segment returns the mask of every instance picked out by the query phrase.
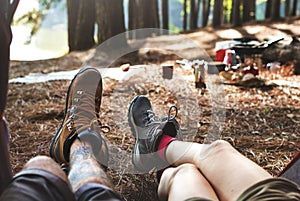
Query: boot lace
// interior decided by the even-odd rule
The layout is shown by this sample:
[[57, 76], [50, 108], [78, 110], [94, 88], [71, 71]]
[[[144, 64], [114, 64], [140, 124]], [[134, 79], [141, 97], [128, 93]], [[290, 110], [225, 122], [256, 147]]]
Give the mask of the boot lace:
[[[156, 122], [160, 122], [163, 120], [160, 117], [156, 116], [154, 112], [152, 110], [148, 110], [144, 112], [145, 117], [144, 117], [143, 121], [144, 121], [146, 126], [150, 124], [151, 123]], [[167, 121], [171, 121], [171, 120], [175, 119], [178, 113], [178, 108], [175, 106], [171, 106], [168, 111], [167, 120]]]
[[77, 91], [74, 98], [73, 99], [73, 103], [71, 108], [70, 109], [70, 115], [67, 121], [66, 120], [66, 125], [69, 131], [74, 130], [72, 129], [77, 128], [81, 130], [88, 128], [94, 128], [94, 126], [97, 126], [106, 133], [110, 130], [108, 126], [102, 126], [102, 125], [99, 118], [99, 114], [96, 113], [96, 107], [100, 107], [100, 102], [99, 106], [95, 106], [95, 102], [99, 101], [95, 101], [95, 95], [88, 91]]
[[155, 116], [155, 114], [152, 110], [148, 110], [144, 112], [145, 118], [144, 116], [143, 122], [145, 122], [145, 126], [147, 126], [152, 123], [155, 122], [159, 122], [162, 120], [157, 116]]
[[[168, 121], [172, 120], [176, 118], [178, 114], [178, 108], [177, 107], [173, 105], [173, 106], [170, 107], [168, 111], [167, 121], [168, 119]], [[173, 111], [174, 109], [174, 113]]]

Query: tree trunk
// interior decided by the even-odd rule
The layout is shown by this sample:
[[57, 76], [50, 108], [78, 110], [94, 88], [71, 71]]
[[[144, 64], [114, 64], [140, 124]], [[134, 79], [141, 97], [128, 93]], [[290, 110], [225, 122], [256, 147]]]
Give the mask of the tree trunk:
[[249, 3], [250, 9], [250, 20], [256, 20], [256, 0], [250, 0], [251, 3]]
[[112, 31], [110, 32], [112, 33], [110, 37], [112, 37], [119, 34], [123, 33], [126, 31], [125, 28], [124, 8], [123, 7], [123, 0], [109, 0], [110, 3], [114, 5], [114, 8], [110, 6], [111, 26]]
[[[150, 6], [152, 11], [149, 11], [148, 14], [148, 18], [147, 16], [146, 19], [150, 19], [152, 20], [149, 20], [149, 28], [155, 28], [159, 29], [160, 27], [159, 9], [158, 0], [152, 0], [152, 2], [148, 0], [150, 2], [149, 6]], [[154, 14], [153, 21], [152, 18], [149, 18], [150, 15], [151, 17], [151, 13], [153, 16]], [[147, 5], [145, 9], [149, 8], [148, 7]]]
[[196, 3], [195, 0], [190, 0], [190, 30], [195, 30], [197, 27], [197, 21], [198, 15], [196, 7]]
[[230, 23], [233, 24], [233, 20], [234, 16], [233, 15], [235, 14], [234, 10], [235, 6], [235, 2], [236, 4], [235, 0], [232, 0], [232, 9], [230, 15]]
[[0, 94], [0, 115], [4, 115], [4, 110], [6, 106], [7, 95], [8, 85], [8, 77], [9, 71], [8, 73], [9, 68], [10, 48], [10, 44], [12, 39], [12, 35], [9, 22], [7, 21], [9, 13], [9, 1], [7, 0], [0, 0], [1, 5], [5, 5], [4, 6], [0, 8], [0, 39], [1, 37], [0, 44], [0, 49], [1, 47], [0, 56], [0, 68], [1, 72], [0, 87], [1, 87]]
[[136, 3], [135, 5], [135, 0], [129, 0], [128, 7], [128, 29], [130, 30], [129, 39], [134, 39], [135, 37], [135, 32], [134, 30], [137, 25], [136, 24], [136, 19], [135, 19], [137, 16], [136, 11], [137, 13]]
[[255, 0], [250, 0], [246, 1], [243, 1], [243, 22], [248, 22], [255, 19]]
[[241, 16], [240, 10], [241, 0], [233, 0], [234, 4], [233, 10], [232, 13], [233, 11], [232, 17], [233, 15], [232, 22], [233, 26], [236, 27], [240, 26], [242, 25]]
[[11, 1], [7, 0], [0, 0], [1, 5], [0, 8], [0, 13], [2, 13], [3, 17], [5, 17], [6, 20], [8, 18], [9, 8], [9, 2]]
[[183, 7], [183, 13], [184, 11], [183, 20], [183, 30], [186, 31], [187, 29], [187, 0], [184, 0]]
[[272, 3], [271, 19], [272, 21], [276, 21], [280, 19], [280, 0], [273, 0]]
[[[139, 22], [141, 23], [141, 27], [138, 28], [154, 28], [159, 29], [159, 22], [158, 5], [158, 1], [156, 0], [140, 0], [138, 1], [143, 1], [142, 4], [142, 13], [141, 13], [143, 17]], [[141, 38], [150, 37], [154, 35], [158, 35], [160, 34], [158, 30], [155, 31], [154, 29], [146, 33], [142, 33], [142, 35], [137, 35], [138, 38]], [[143, 21], [143, 22], [141, 21], [142, 19]]]
[[196, 14], [196, 18], [195, 21], [196, 19], [195, 25], [196, 23], [196, 28], [198, 28], [198, 21], [200, 9], [201, 4], [201, 0], [195, 0], [197, 1], [196, 4], [195, 12]]
[[69, 47], [69, 51], [80, 50], [86, 50], [93, 47], [95, 44], [94, 38], [95, 18], [95, 0], [67, 0], [68, 12], [68, 33]]
[[297, 8], [298, 0], [293, 0], [293, 6], [291, 16], [296, 16], [297, 12]]
[[206, 27], [208, 25], [208, 21], [210, 12], [210, 0], [202, 0], [202, 27]]
[[[96, 1], [96, 21], [98, 25], [98, 40], [99, 44], [100, 44], [109, 39], [117, 35], [125, 32], [124, 15], [123, 4], [123, 0], [104, 0], [102, 1]], [[107, 44], [111, 48], [123, 47], [127, 47], [127, 44], [125, 34], [121, 37], [118, 37], [118, 41], [111, 40], [111, 44]], [[113, 6], [110, 5], [115, 5]]]
[[214, 4], [213, 15], [213, 27], [219, 27], [221, 24], [222, 19], [221, 21], [221, 19], [223, 15], [222, 13], [223, 11], [223, 0], [215, 0]]
[[197, 0], [196, 9], [196, 10], [199, 15], [201, 3], [201, 0]]
[[109, 9], [109, 3], [106, 1], [108, 0], [104, 0], [100, 1], [95, 1], [96, 11], [96, 22], [98, 26], [98, 43], [100, 44], [102, 43], [109, 38], [108, 35], [110, 35], [111, 30], [107, 27], [109, 27], [109, 22], [110, 18], [109, 13], [107, 9]]
[[289, 17], [290, 15], [290, 9], [291, 7], [290, 0], [286, 0], [285, 3], [285, 17]]
[[[131, 2], [129, 2], [129, 23], [131, 30], [140, 29], [150, 28], [154, 28], [158, 29], [160, 27], [159, 24], [158, 5], [158, 1], [156, 0], [131, 0]], [[158, 35], [160, 31], [153, 29], [149, 30], [149, 32], [134, 32], [136, 33], [135, 37], [138, 38], [143, 38], [151, 36], [154, 34]]]
[[272, 0], [267, 0], [266, 5], [265, 18], [268, 19], [271, 17], [272, 9]]
[[162, 0], [162, 28], [166, 30], [170, 29], [169, 28], [169, 1], [167, 0]]

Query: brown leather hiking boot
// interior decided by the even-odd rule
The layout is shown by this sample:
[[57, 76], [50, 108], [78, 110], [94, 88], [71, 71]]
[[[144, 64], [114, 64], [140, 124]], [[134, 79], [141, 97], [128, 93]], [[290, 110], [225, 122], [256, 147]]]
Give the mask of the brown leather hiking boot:
[[106, 143], [101, 134], [101, 125], [99, 119], [100, 106], [102, 97], [102, 78], [100, 72], [96, 69], [89, 67], [87, 67], [80, 70], [72, 80], [67, 92], [65, 112], [63, 121], [51, 143], [50, 148], [50, 155], [54, 160], [60, 164], [69, 165], [69, 160], [70, 148], [75, 139], [78, 139], [82, 141], [88, 141], [92, 146], [93, 152], [98, 161], [105, 166], [107, 166], [108, 158], [108, 151]]

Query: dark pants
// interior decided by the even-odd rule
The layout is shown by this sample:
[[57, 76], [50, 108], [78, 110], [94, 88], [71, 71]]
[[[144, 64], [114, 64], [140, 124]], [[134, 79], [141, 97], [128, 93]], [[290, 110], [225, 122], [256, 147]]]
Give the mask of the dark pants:
[[94, 200], [113, 201], [119, 201], [123, 199], [119, 196], [116, 192], [109, 188], [103, 185], [94, 183], [83, 185], [77, 192], [73, 193], [69, 185], [57, 176], [49, 172], [42, 170], [36, 169], [31, 170], [26, 170], [22, 171], [14, 177], [12, 181], [7, 188], [0, 197], [0, 201], [20, 201], [18, 200], [27, 201], [73, 201], [77, 200], [82, 201]]

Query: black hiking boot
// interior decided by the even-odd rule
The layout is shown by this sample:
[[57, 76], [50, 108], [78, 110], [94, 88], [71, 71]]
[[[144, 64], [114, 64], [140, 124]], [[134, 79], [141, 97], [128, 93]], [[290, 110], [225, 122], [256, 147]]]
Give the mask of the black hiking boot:
[[[180, 130], [178, 122], [175, 119], [178, 111], [176, 107], [172, 106], [169, 110], [168, 116], [163, 118], [156, 116], [152, 110], [151, 104], [148, 98], [144, 96], [136, 96], [132, 101], [129, 107], [128, 116], [128, 120], [133, 134], [135, 138], [135, 145], [132, 151], [132, 161], [134, 165], [139, 171], [148, 172], [154, 168], [157, 170], [160, 170], [170, 165], [167, 162], [162, 160], [158, 154], [158, 147], [160, 142], [163, 135], [168, 135], [175, 138], [182, 140], [181, 130]], [[176, 113], [172, 118], [171, 113], [172, 108], [176, 110]]]

